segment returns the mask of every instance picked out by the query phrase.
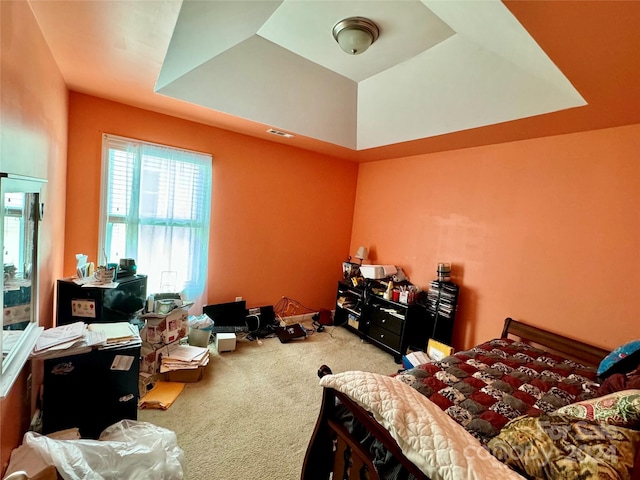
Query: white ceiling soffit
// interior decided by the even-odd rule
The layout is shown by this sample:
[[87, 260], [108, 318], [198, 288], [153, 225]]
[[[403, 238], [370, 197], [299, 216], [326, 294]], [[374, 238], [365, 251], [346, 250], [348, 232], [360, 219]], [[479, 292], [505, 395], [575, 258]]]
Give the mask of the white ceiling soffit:
[[[262, 1], [198, 1], [184, 0], [156, 88], [159, 93], [291, 132], [356, 150], [378, 147], [542, 114], [585, 105], [585, 101], [526, 31], [500, 1], [449, 0], [308, 1], [304, 0]], [[334, 40], [331, 31], [334, 24], [349, 16], [365, 16], [380, 26], [380, 38], [363, 54], [357, 56], [345, 55]]]

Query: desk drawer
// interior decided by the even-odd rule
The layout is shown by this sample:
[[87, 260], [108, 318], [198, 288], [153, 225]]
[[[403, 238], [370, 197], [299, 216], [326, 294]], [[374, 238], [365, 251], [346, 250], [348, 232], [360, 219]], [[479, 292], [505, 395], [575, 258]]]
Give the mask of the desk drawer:
[[377, 325], [399, 336], [402, 334], [402, 331], [404, 320], [395, 316], [388, 312], [381, 310], [377, 309], [373, 309], [372, 314], [372, 325]]
[[396, 351], [400, 350], [401, 341], [401, 337], [377, 325], [372, 324], [369, 330], [368, 336], [372, 339], [385, 345]]

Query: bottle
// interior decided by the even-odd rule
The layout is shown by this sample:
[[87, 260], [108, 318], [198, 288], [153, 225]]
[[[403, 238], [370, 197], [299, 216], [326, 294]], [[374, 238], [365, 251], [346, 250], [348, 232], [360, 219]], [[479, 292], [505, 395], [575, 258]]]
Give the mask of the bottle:
[[383, 298], [387, 300], [391, 300], [392, 299], [393, 283], [392, 281], [389, 281], [387, 287], [387, 288], [383, 296]]

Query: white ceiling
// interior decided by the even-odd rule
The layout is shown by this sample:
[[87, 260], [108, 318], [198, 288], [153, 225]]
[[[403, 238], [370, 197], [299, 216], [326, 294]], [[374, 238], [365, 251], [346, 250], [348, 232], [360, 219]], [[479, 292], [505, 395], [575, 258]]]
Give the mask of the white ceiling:
[[[339, 1], [284, 0], [280, 1], [186, 1], [182, 5], [155, 89], [158, 93], [264, 124], [295, 134], [307, 136], [354, 150], [366, 149], [469, 129], [585, 105], [585, 101], [506, 7], [498, 0], [470, 1], [415, 0]], [[332, 26], [349, 16], [365, 16], [380, 27], [380, 37], [366, 52], [357, 56], [346, 55], [332, 37]]]
[[[121, 0], [28, 0], [69, 90], [292, 146], [354, 161], [370, 161], [631, 124], [640, 122], [640, 2], [612, 1], [485, 0], [395, 1], [372, 0], [357, 2], [330, 0], [241, 1]], [[381, 36], [365, 54], [354, 57], [341, 52], [330, 31], [337, 20], [354, 15], [368, 16], [380, 26]], [[285, 138], [267, 134], [269, 127], [292, 132], [296, 137]]]

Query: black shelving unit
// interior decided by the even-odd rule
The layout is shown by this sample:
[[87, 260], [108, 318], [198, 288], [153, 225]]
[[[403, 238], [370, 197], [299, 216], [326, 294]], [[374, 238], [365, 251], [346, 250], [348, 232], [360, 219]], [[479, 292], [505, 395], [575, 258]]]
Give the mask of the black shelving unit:
[[429, 286], [424, 304], [430, 318], [431, 330], [428, 337], [448, 345], [451, 345], [458, 300], [459, 290], [459, 286], [453, 282], [445, 281], [433, 280]]
[[406, 354], [408, 347], [415, 345], [426, 345], [429, 324], [425, 309], [422, 305], [414, 304], [410, 305], [384, 299], [379, 293], [385, 288], [378, 288], [373, 282], [363, 287], [354, 287], [344, 281], [339, 281], [338, 286], [334, 319], [334, 325], [344, 327], [369, 342], [393, 355], [396, 362], [401, 363], [402, 355]]
[[336, 305], [334, 317], [334, 325], [339, 326], [343, 326], [354, 333], [361, 335], [360, 326], [360, 322], [365, 301], [365, 289], [362, 287], [355, 287], [346, 281], [339, 281], [336, 298]]

